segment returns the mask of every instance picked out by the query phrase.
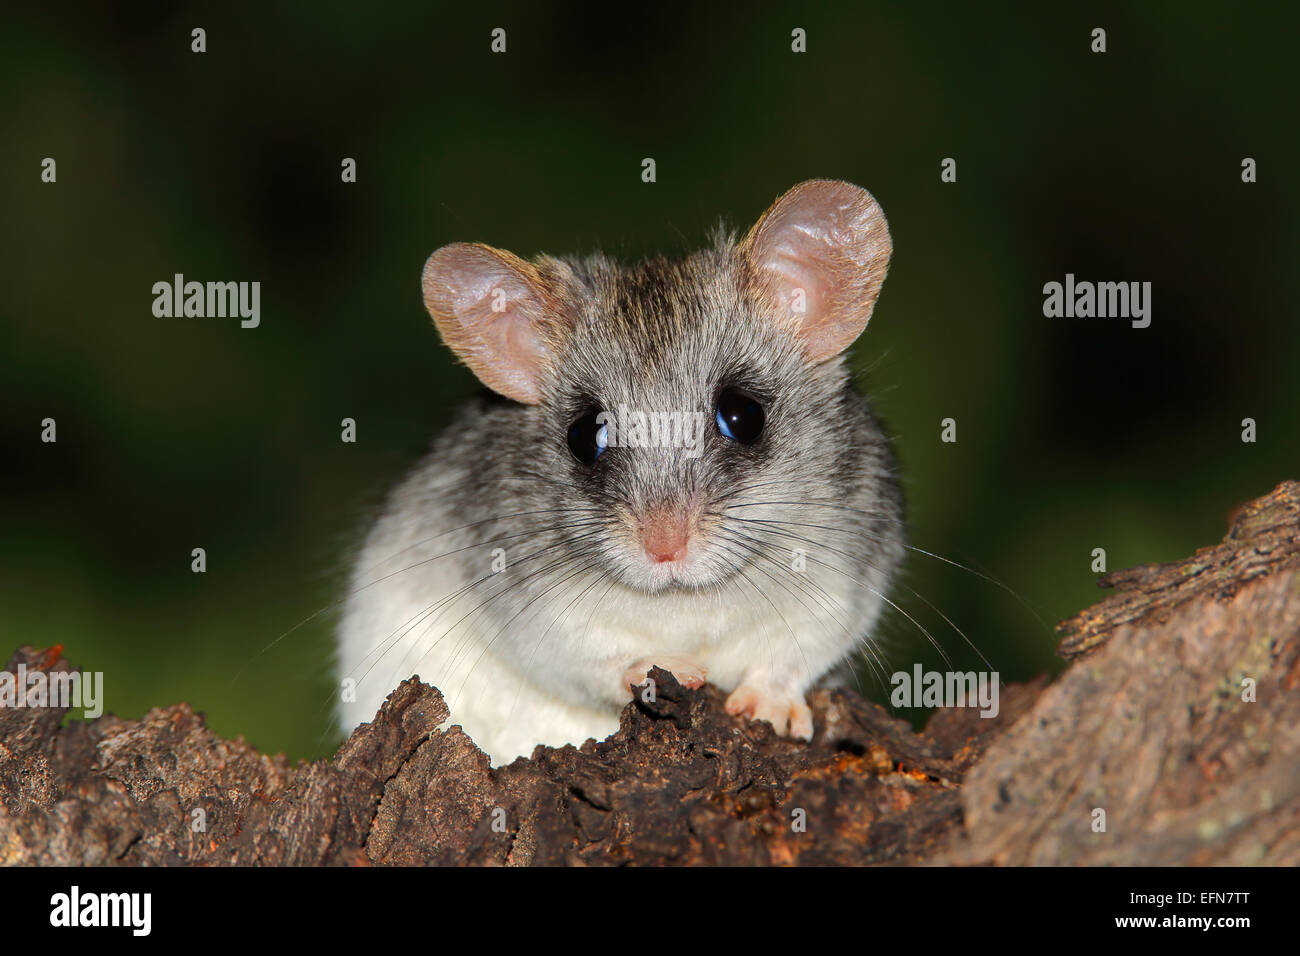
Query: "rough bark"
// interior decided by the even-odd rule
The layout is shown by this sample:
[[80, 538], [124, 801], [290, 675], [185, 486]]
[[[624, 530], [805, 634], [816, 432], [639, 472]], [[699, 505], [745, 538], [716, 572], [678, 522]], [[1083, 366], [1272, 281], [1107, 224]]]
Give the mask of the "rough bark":
[[[1044, 679], [1003, 691], [998, 718], [983, 720], [973, 708], [939, 711], [922, 734], [846, 689], [820, 690], [811, 697], [818, 733], [811, 745], [775, 738], [769, 727], [727, 716], [716, 688], [686, 689], [658, 670], [656, 701], [629, 703], [617, 733], [604, 742], [549, 750], [496, 770], [460, 729], [437, 730], [448, 714], [438, 691], [413, 679], [398, 687], [372, 722], [358, 729], [331, 760], [297, 765], [214, 735], [186, 704], [156, 709], [137, 722], [111, 717], [61, 726], [64, 712], [53, 708], [0, 708], [0, 860], [12, 864], [451, 864], [1298, 863], [1300, 855], [1300, 483], [1287, 483], [1239, 511], [1224, 542], [1178, 563], [1138, 567], [1102, 578], [1118, 593], [1062, 624], [1062, 653], [1074, 662], [1051, 687]], [[58, 653], [23, 648], [8, 665], [70, 670]]]

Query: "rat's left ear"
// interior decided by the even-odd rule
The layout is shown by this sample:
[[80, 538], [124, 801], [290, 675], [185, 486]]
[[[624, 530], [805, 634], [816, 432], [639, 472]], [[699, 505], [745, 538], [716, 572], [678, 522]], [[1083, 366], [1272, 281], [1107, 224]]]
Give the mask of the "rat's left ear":
[[880, 207], [867, 191], [843, 181], [810, 180], [793, 187], [776, 201], [749, 231], [739, 248], [756, 273], [769, 306], [796, 331], [810, 360], [817, 362], [831, 358], [850, 346], [867, 325], [886, 273], [892, 249], [887, 223]]

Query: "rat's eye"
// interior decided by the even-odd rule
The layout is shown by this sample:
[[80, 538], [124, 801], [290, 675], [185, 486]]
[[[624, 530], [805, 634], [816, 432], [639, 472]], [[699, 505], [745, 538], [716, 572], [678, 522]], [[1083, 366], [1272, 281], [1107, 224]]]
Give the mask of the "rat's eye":
[[765, 413], [762, 405], [749, 395], [736, 389], [726, 389], [719, 394], [716, 407], [715, 419], [720, 432], [726, 437], [742, 444], [751, 444], [758, 440], [765, 423]]
[[580, 418], [569, 427], [567, 438], [569, 447], [574, 456], [584, 465], [592, 466], [604, 451], [608, 443], [608, 430], [606, 424], [596, 421], [601, 412], [591, 411]]

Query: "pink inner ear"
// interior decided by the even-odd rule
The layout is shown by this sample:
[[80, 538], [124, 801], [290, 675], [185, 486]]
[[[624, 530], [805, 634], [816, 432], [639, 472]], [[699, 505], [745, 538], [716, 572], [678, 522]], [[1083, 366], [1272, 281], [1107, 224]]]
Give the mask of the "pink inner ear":
[[[425, 303], [445, 341], [487, 387], [514, 400], [536, 405], [540, 400], [539, 376], [546, 351], [537, 327], [545, 317], [544, 292], [533, 267], [511, 255], [485, 246], [459, 244], [442, 248], [431, 256], [424, 273]], [[502, 307], [499, 312], [493, 308], [498, 302]]]
[[492, 298], [490, 294], [459, 314], [463, 326], [473, 339], [466, 349], [474, 354], [475, 362], [470, 362], [467, 356], [461, 355], [484, 383], [495, 390], [521, 401], [534, 404], [541, 398], [537, 391], [543, 347], [530, 319], [517, 300], [508, 300], [504, 312], [492, 311]]
[[[811, 181], [790, 189], [762, 218], [741, 246], [766, 282], [769, 295], [781, 310], [780, 321], [789, 322], [804, 343], [805, 352], [812, 361], [826, 360], [849, 346], [863, 331], [871, 314], [888, 263], [891, 247], [887, 225], [877, 203], [867, 192], [847, 183], [831, 181]], [[804, 290], [804, 313], [795, 312], [796, 290]]]
[[[767, 271], [774, 295], [785, 308], [792, 327], [806, 331], [811, 317], [826, 315], [833, 290], [829, 286], [834, 280], [820, 260], [793, 242], [788, 242], [783, 246], [773, 250], [769, 262], [762, 267]], [[796, 312], [796, 290], [803, 290], [803, 313]]]

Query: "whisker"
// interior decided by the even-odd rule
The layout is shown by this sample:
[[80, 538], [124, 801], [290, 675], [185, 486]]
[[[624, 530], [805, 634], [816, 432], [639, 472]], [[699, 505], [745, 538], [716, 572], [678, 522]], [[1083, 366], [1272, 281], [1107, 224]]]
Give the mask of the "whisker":
[[[387, 639], [362, 658], [361, 664], [377, 649], [383, 647], [398, 634], [417, 623], [420, 618], [447, 602], [455, 599], [478, 585], [495, 580], [498, 576], [498, 572], [489, 572], [478, 579], [470, 582], [457, 589], [439, 601], [435, 601], [422, 612], [402, 625]], [[526, 561], [563, 546], [565, 542], [559, 541], [514, 561], [516, 567]], [[600, 522], [576, 522], [565, 525], [558, 525], [540, 532], [526, 532], [523, 534], [538, 534], [553, 530], [596, 525]], [[451, 551], [443, 556], [483, 547], [498, 541], [490, 540]], [[409, 571], [428, 562], [420, 562], [393, 574]], [[508, 537], [519, 537], [523, 535], [512, 535]]]
[[[856, 584], [865, 588], [903, 615], [921, 631], [939, 653], [949, 670], [953, 669], [951, 661], [942, 647], [929, 630], [899, 605], [877, 589], [830, 563], [821, 561], [812, 555], [808, 555], [809, 558], [824, 566], [840, 573]], [[794, 537], [816, 547], [825, 547], [819, 543], [806, 538]], [[858, 560], [854, 555], [846, 555], [852, 560]], [[861, 639], [855, 635], [855, 640]]]
[[[347, 677], [356, 677], [356, 671], [374, 656], [374, 659], [356, 681], [363, 684], [373, 670], [395, 645], [423, 622], [426, 628], [433, 625], [445, 610], [451, 607], [453, 602], [477, 588], [496, 579], [500, 573], [491, 572], [471, 581], [432, 603], [401, 625], [387, 638], [370, 649], [362, 659], [348, 671]], [[565, 539], [538, 549], [516, 560], [513, 566], [517, 568], [538, 557], [563, 547], [575, 539]], [[526, 583], [534, 575], [530, 575], [524, 579], [512, 582], [492, 597], [499, 596], [514, 587]], [[561, 561], [543, 568], [538, 573], [543, 573], [568, 559], [561, 559]], [[465, 618], [483, 607], [487, 601], [466, 613]], [[583, 537], [593, 536], [596, 532], [587, 532]], [[413, 641], [412, 647], [418, 646], [420, 639]], [[425, 652], [437, 645], [437, 640]], [[449, 631], [459, 625], [459, 620]], [[406, 655], [401, 666], [405, 665]]]
[[[449, 626], [442, 635], [422, 652], [426, 654], [436, 648], [443, 638], [452, 633], [471, 616], [478, 614], [495, 601], [541, 575], [579, 559], [581, 555], [564, 554], [557, 561], [531, 572], [522, 579], [510, 582], [478, 604]], [[424, 635], [446, 608], [431, 620], [425, 623], [420, 636], [415, 639], [399, 664], [399, 670], [405, 668], [407, 660], [414, 649], [419, 647]], [[567, 547], [573, 544], [596, 536], [600, 533], [598, 529], [573, 538], [558, 542], [545, 550]], [[468, 632], [462, 640], [467, 642], [473, 635]], [[492, 575], [477, 582], [489, 581], [497, 575]], [[453, 659], [459, 652], [453, 651]]]
[[[509, 724], [513, 719], [523, 687], [527, 684], [536, 653], [557, 622], [565, 620], [575, 604], [593, 588], [609, 575], [602, 572], [571, 601], [559, 619], [553, 619], [540, 636], [530, 652], [521, 676], [516, 686], [516, 691], [505, 723]], [[598, 600], [596, 606], [604, 599], [616, 582], [612, 579]], [[591, 618], [589, 614], [588, 623], [589, 629]], [[589, 568], [597, 566], [594, 562]]]
[[[470, 676], [490, 647], [520, 615], [531, 608], [535, 602], [536, 598], [527, 603], [518, 611], [502, 624], [484, 646], [466, 674], [456, 692], [457, 700], [463, 691]], [[538, 597], [543, 596], [574, 577], [584, 573], [592, 568], [597, 566], [597, 562], [591, 562], [575, 571], [570, 572], [558, 581], [551, 583]], [[453, 655], [452, 659], [448, 666], [449, 673], [454, 672], [455, 660], [459, 654], [458, 650]], [[539, 608], [534, 613], [541, 613]], [[555, 599], [547, 604], [554, 603]]]
[[[816, 586], [827, 599], [832, 600], [823, 588], [798, 576], [782, 562], [765, 551], [754, 546], [764, 544], [751, 537], [747, 541], [734, 532], [723, 529], [719, 529], [722, 534], [734, 542], [748, 548], [754, 554], [771, 562], [792, 580], [796, 582], [807, 593], [807, 587]], [[864, 636], [853, 632], [847, 626], [834, 612], [832, 608], [825, 608], [832, 618], [855, 645], [863, 644], [875, 655], [875, 650], [868, 641], [863, 641]], [[794, 594], [784, 582], [774, 578], [762, 568], [757, 568], [772, 580], [779, 584], [806, 609], [815, 621], [818, 617]], [[805, 668], [811, 675], [811, 670], [808, 666], [805, 657]]]
[[[434, 556], [393, 572], [367, 584], [347, 592], [340, 598], [320, 608], [278, 636], [243, 663], [232, 679], [230, 686], [234, 686], [252, 664], [275, 647], [283, 640], [325, 613], [334, 610], [354, 596], [394, 576], [463, 551], [552, 529], [543, 529], [543, 531], [526, 531], [483, 541]], [[399, 555], [420, 545], [452, 533], [495, 521], [508, 520], [532, 514], [559, 513], [575, 513], [578, 509], [557, 508], [540, 510], [533, 512], [515, 512], [473, 522], [440, 534], [431, 536], [402, 549], [383, 561], [379, 562], [363, 573], [369, 573]], [[600, 514], [600, 509], [584, 509], [593, 514]]]
[[[993, 671], [993, 666], [965, 632], [952, 621], [950, 617], [917, 590], [896, 579], [894, 585], [903, 588], [923, 602], [946, 621], [980, 659], [989, 671]], [[868, 560], [801, 535], [763, 528], [764, 533], [776, 534], [842, 555], [851, 561], [859, 562], [880, 573], [880, 568]], [[724, 515], [724, 520], [780, 526], [787, 523], [763, 519], [740, 519]], [[936, 644], [936, 648], [939, 652], [947, 667], [952, 670], [952, 664], [943, 649]], [[856, 581], [854, 577], [831, 565], [832, 569]], [[827, 528], [824, 530], [837, 531], [851, 535], [852, 533], [841, 529]], [[788, 524], [800, 524], [795, 521]]]
[[[724, 506], [723, 510], [738, 508], [773, 505], [780, 506], [805, 506], [845, 511], [875, 520], [888, 520], [902, 525], [902, 518], [859, 509], [836, 502], [823, 501], [818, 499], [774, 500], [759, 499], [751, 501], [733, 503]], [[1015, 590], [995, 577], [972, 568], [954, 560], [905, 542], [901, 545], [907, 550], [926, 556], [964, 571], [997, 587], [1010, 595], [1046, 630], [1050, 630], [1047, 624], [1033, 607]]]

